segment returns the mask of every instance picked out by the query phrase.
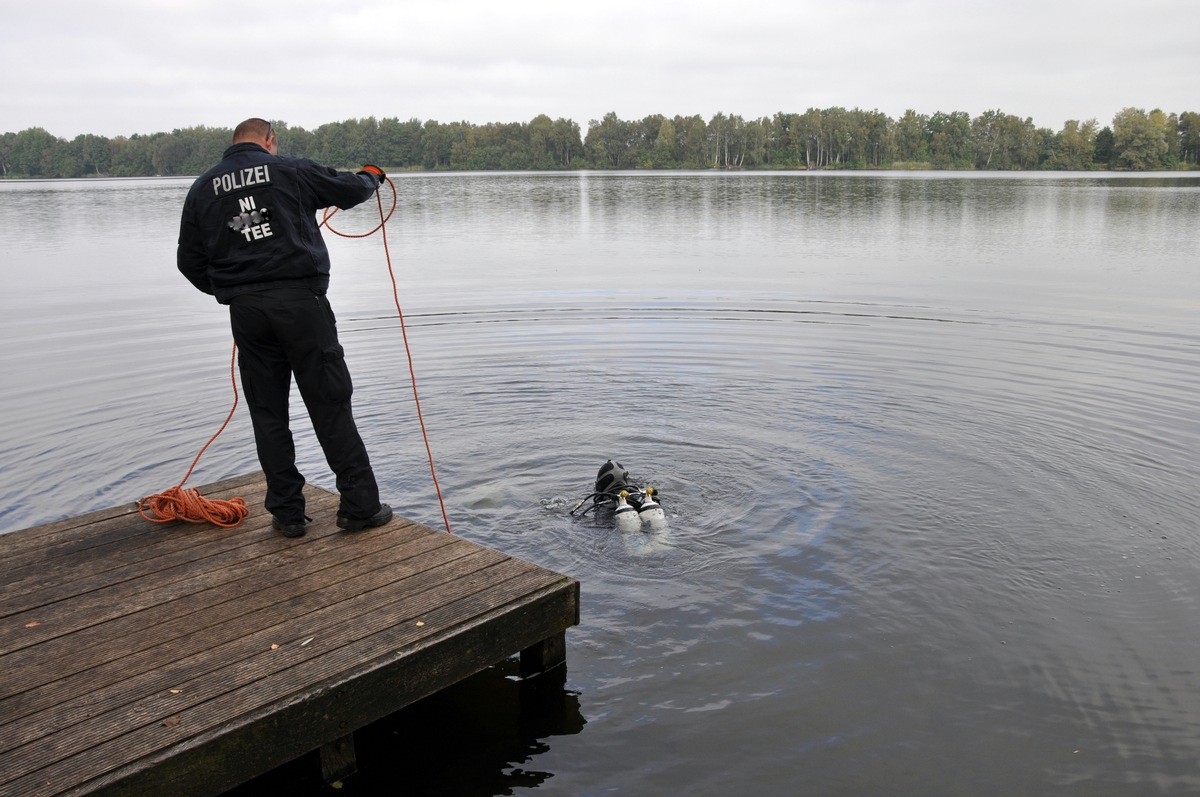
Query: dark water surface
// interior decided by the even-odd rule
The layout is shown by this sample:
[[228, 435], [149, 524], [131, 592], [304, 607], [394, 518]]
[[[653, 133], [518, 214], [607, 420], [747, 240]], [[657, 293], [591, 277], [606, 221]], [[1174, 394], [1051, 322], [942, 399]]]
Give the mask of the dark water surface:
[[[572, 575], [583, 583], [583, 624], [569, 632], [566, 682], [524, 705], [510, 667], [500, 667], [374, 727], [359, 740], [361, 772], [342, 791], [355, 794], [752, 795], [1147, 795], [1200, 793], [1200, 332], [1200, 179], [1173, 175], [585, 174], [402, 175], [389, 238], [440, 481], [455, 533]], [[0, 532], [137, 499], [175, 484], [230, 408], [227, 314], [174, 272], [174, 241], [186, 180], [0, 183], [4, 259]], [[356, 411], [388, 497], [402, 514], [440, 528], [379, 235], [365, 240], [334, 238], [334, 304], [356, 384]], [[610, 456], [662, 491], [671, 527], [661, 535], [622, 535], [594, 519], [566, 515]], [[190, 479], [195, 485], [256, 469], [248, 421], [242, 409]], [[320, 793], [303, 762], [238, 791]], [[303, 467], [312, 482], [333, 487], [303, 416], [296, 420]], [[334, 217], [347, 232], [370, 228], [372, 207]]]

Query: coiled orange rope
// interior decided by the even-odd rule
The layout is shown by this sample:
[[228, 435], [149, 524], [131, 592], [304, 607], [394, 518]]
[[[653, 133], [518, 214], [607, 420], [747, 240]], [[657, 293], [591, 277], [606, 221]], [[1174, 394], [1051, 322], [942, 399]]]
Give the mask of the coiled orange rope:
[[250, 512], [243, 498], [237, 496], [229, 500], [204, 498], [196, 488], [183, 488], [204, 452], [228, 425], [238, 405], [238, 394], [234, 368], [236, 357], [236, 343], [234, 345], [230, 368], [234, 397], [234, 404], [221, 427], [200, 450], [180, 483], [164, 492], [145, 497], [139, 501], [138, 510], [142, 517], [152, 522], [161, 523], [177, 520], [192, 523], [209, 523], [228, 528], [238, 526]]
[[329, 219], [337, 212], [337, 208], [326, 208], [321, 224], [335, 234], [347, 238], [365, 238], [377, 232], [381, 232], [392, 290], [406, 352], [416, 410], [427, 454], [432, 480], [436, 491], [447, 533], [452, 533], [441, 489], [437, 479], [433, 456], [421, 408], [412, 356], [407, 335], [403, 311], [399, 300], [397, 283], [388, 245], [386, 224], [396, 209], [397, 203], [397, 194], [395, 186], [390, 178], [383, 177], [392, 190], [392, 200], [390, 208], [385, 214], [382, 197], [377, 189], [376, 196], [380, 220], [379, 224], [367, 232], [359, 234], [344, 233], [336, 229], [329, 223]]

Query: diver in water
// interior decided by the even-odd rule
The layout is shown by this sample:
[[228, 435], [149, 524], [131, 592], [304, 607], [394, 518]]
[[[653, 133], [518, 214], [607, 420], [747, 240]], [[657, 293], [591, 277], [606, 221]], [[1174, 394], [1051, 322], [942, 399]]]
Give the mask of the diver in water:
[[[662, 528], [666, 526], [666, 516], [656, 497], [659, 493], [652, 487], [639, 488], [633, 485], [629, 473], [621, 464], [610, 459], [599, 470], [594, 487], [594, 492], [580, 501], [569, 513], [574, 516], [578, 511], [581, 516], [592, 510], [611, 511], [617, 528], [623, 531], [637, 530], [643, 523], [653, 529]], [[590, 501], [591, 505], [579, 512]]]

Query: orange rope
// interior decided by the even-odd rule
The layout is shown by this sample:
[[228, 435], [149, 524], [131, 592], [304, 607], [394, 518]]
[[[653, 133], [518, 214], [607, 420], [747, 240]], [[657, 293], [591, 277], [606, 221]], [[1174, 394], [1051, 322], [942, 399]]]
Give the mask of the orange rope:
[[381, 195], [377, 189], [376, 195], [380, 219], [380, 223], [369, 231], [361, 234], [344, 233], [336, 229], [329, 223], [329, 219], [337, 212], [337, 208], [326, 208], [321, 224], [335, 234], [346, 238], [364, 238], [381, 231], [395, 306], [397, 311], [406, 351], [415, 405], [428, 458], [431, 475], [438, 497], [447, 533], [452, 533], [442, 492], [437, 479], [433, 456], [419, 400], [414, 366], [403, 314], [398, 295], [397, 283], [392, 263], [387, 237], [386, 223], [391, 217], [397, 207], [397, 192], [390, 178], [384, 177], [386, 181], [392, 189], [392, 201], [390, 209], [385, 214]]
[[179, 484], [161, 493], [145, 497], [139, 501], [138, 510], [142, 517], [151, 522], [162, 523], [177, 520], [192, 523], [209, 523], [228, 528], [238, 526], [249, 512], [243, 498], [237, 497], [228, 500], [204, 498], [196, 488], [183, 489], [183, 484], [187, 482], [202, 455], [212, 443], [227, 427], [238, 405], [238, 394], [234, 368], [236, 349], [235, 342], [231, 359], [230, 372], [234, 395], [234, 404], [221, 427], [202, 448], [193, 461], [186, 474]]

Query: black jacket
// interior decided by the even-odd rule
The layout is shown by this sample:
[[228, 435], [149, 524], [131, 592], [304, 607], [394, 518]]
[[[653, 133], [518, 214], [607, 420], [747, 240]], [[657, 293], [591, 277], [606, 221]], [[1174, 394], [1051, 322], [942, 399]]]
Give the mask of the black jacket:
[[324, 294], [329, 284], [330, 259], [316, 219], [317, 210], [333, 206], [347, 210], [372, 196], [380, 181], [369, 173], [338, 172], [305, 159], [274, 156], [255, 143], [238, 143], [226, 149], [222, 161], [196, 180], [187, 194], [182, 215], [177, 254], [177, 267], [199, 290], [213, 295], [223, 304], [237, 294], [276, 287], [303, 286]]

